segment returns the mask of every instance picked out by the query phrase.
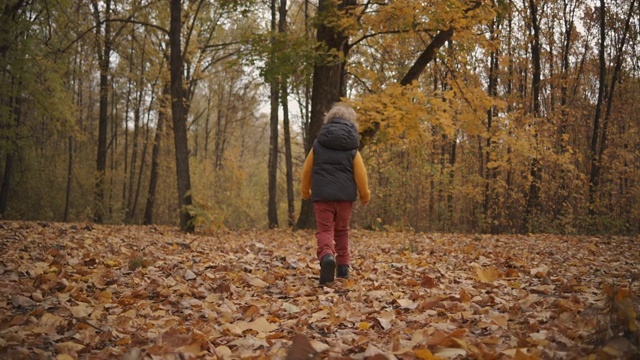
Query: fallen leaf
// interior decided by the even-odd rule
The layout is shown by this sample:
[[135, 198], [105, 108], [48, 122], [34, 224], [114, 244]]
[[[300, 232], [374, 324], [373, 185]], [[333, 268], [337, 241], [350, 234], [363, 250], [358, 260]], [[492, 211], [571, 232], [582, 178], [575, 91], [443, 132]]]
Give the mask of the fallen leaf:
[[286, 358], [288, 360], [303, 360], [310, 359], [314, 358], [317, 353], [316, 349], [312, 345], [307, 338], [303, 334], [296, 333], [292, 339], [292, 344], [288, 350]]
[[437, 350], [435, 354], [437, 357], [447, 359], [453, 359], [461, 356], [463, 357], [467, 356], [467, 351], [463, 349], [457, 348], [442, 348], [438, 350]]
[[483, 267], [478, 267], [480, 266], [476, 267], [476, 277], [480, 282], [487, 283], [491, 283], [500, 278], [501, 277], [501, 273], [497, 270], [495, 266]]
[[187, 281], [196, 279], [197, 277], [191, 270], [187, 269], [184, 274], [184, 279], [187, 280]]
[[247, 283], [251, 285], [256, 287], [263, 288], [268, 286], [270, 285], [266, 282], [258, 278], [251, 276], [247, 274], [243, 274], [243, 277]]

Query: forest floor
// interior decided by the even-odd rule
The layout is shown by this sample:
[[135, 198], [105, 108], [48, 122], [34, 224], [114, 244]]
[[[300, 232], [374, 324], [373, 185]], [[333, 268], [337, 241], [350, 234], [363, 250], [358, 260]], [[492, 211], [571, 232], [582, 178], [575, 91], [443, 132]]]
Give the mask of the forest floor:
[[351, 278], [319, 287], [314, 234], [310, 231], [222, 231], [209, 234], [185, 234], [166, 226], [112, 226], [88, 224], [2, 221], [0, 231], [0, 359], [230, 359], [241, 358], [264, 359], [342, 358], [349, 359], [584, 359], [631, 358], [638, 356], [640, 291], [640, 253], [640, 237], [530, 235], [526, 236], [398, 233], [353, 230]]

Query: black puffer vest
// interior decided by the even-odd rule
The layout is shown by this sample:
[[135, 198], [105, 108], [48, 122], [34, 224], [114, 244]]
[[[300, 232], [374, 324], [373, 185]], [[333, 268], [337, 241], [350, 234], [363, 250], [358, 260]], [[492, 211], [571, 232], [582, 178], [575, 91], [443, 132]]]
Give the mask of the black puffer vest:
[[357, 189], [353, 172], [353, 161], [359, 145], [359, 137], [356, 127], [352, 122], [341, 119], [335, 119], [323, 125], [313, 146], [314, 158], [311, 183], [312, 197], [313, 201], [357, 201]]

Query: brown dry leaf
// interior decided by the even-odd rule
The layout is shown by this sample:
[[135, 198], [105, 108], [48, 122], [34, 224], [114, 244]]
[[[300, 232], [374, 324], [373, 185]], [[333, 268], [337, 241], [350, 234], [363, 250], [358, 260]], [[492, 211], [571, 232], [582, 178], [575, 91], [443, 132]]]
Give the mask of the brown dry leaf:
[[476, 269], [476, 277], [478, 281], [485, 283], [490, 283], [502, 277], [502, 275], [495, 266], [483, 267], [478, 266]]
[[55, 348], [57, 352], [64, 354], [76, 354], [84, 349], [85, 347], [84, 345], [76, 343], [77, 342], [75, 342], [69, 341], [56, 344]]
[[550, 271], [549, 267], [543, 264], [541, 264], [537, 267], [533, 268], [530, 270], [530, 274], [538, 278], [542, 278], [546, 277], [548, 272]]
[[442, 358], [435, 355], [428, 349], [417, 349], [413, 351], [414, 355], [419, 359], [426, 360], [442, 360]]
[[463, 349], [455, 348], [442, 348], [438, 350], [437, 350], [435, 354], [437, 357], [447, 359], [454, 359], [467, 356], [467, 351]]
[[437, 285], [436, 280], [431, 277], [427, 275], [425, 275], [422, 279], [420, 284], [422, 285], [420, 286], [430, 289], [436, 287]]
[[251, 285], [256, 287], [263, 288], [268, 286], [269, 284], [266, 282], [260, 279], [247, 274], [243, 274], [243, 277], [246, 282]]
[[309, 341], [307, 337], [297, 332], [292, 339], [292, 344], [287, 353], [286, 360], [298, 360], [313, 359], [318, 353]]

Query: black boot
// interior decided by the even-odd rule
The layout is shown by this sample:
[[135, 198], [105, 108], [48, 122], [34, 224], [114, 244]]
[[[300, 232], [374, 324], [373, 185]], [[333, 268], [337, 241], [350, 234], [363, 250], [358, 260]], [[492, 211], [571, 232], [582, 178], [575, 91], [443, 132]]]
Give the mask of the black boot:
[[342, 265], [337, 265], [337, 267], [336, 276], [340, 278], [345, 278], [345, 279], [349, 277], [349, 265], [344, 264]]
[[320, 284], [324, 284], [326, 283], [333, 282], [334, 280], [336, 264], [333, 254], [325, 254], [322, 258], [320, 262], [320, 268], [321, 266], [320, 275]]

